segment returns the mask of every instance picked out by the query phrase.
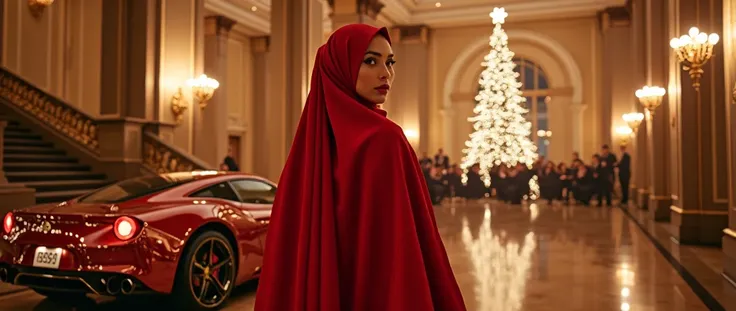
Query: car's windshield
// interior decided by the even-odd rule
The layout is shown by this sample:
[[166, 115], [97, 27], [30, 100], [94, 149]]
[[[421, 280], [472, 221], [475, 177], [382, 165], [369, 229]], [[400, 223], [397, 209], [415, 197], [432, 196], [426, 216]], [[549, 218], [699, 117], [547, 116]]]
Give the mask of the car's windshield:
[[168, 174], [164, 175], [144, 176], [125, 180], [117, 183], [94, 191], [78, 200], [82, 203], [119, 203], [157, 192], [184, 184], [194, 180], [193, 174]]

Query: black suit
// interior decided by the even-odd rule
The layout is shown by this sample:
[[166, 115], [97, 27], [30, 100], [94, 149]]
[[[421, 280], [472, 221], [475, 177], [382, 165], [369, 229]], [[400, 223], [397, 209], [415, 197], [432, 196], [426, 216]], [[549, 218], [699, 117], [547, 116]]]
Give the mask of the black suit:
[[624, 152], [621, 157], [621, 159], [618, 163], [619, 174], [619, 178], [622, 194], [621, 204], [627, 204], [629, 197], [629, 184], [631, 176], [630, 166], [631, 158], [628, 153]]

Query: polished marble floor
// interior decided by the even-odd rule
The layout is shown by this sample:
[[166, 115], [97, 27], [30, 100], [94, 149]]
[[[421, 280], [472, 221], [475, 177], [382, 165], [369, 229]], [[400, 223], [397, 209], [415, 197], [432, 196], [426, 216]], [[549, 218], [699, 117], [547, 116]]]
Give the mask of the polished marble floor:
[[[469, 310], [490, 311], [603, 310], [643, 311], [647, 310], [686, 311], [708, 310], [668, 261], [658, 251], [637, 226], [619, 208], [605, 208], [534, 204], [527, 206], [517, 206], [482, 201], [448, 203], [436, 209], [438, 225]], [[0, 310], [34, 311], [53, 310], [130, 310], [135, 304], [100, 299], [92, 300], [73, 307], [54, 304], [31, 292], [22, 292], [0, 298]], [[237, 289], [225, 310], [252, 310], [255, 290], [254, 283]]]

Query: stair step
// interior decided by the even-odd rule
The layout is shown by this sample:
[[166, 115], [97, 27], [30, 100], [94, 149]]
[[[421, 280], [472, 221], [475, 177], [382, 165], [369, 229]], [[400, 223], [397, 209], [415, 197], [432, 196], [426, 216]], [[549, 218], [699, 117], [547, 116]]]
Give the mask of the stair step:
[[50, 154], [6, 154], [3, 159], [4, 163], [33, 162], [58, 163], [75, 163], [79, 161], [74, 158], [62, 155]]
[[10, 132], [15, 133], [29, 133], [32, 131], [28, 128], [18, 127], [11, 126], [9, 126], [5, 128], [5, 132], [8, 133]]
[[56, 171], [54, 172], [6, 172], [5, 175], [9, 182], [20, 182], [43, 181], [80, 180], [89, 180], [93, 179], [102, 180], [106, 178], [105, 174], [82, 171]]
[[42, 154], [49, 155], [64, 155], [65, 153], [64, 151], [45, 146], [4, 146], [4, 150], [3, 150], [5, 154], [34, 154], [38, 155]]
[[20, 139], [15, 138], [11, 139], [4, 139], [4, 146], [42, 146], [49, 147], [53, 146], [53, 143], [40, 140], [28, 139]]
[[60, 163], [38, 162], [17, 162], [13, 163], [4, 163], [3, 168], [5, 172], [19, 172], [42, 171], [89, 171], [90, 167], [87, 165], [76, 163]]
[[4, 134], [4, 138], [7, 139], [17, 139], [36, 140], [40, 140], [42, 139], [41, 135], [30, 133], [32, 132], [5, 132]]
[[70, 190], [66, 191], [60, 191], [40, 192], [36, 192], [35, 196], [37, 204], [61, 202], [81, 196], [90, 192], [90, 190]]
[[96, 180], [73, 180], [51, 181], [40, 181], [24, 182], [23, 184], [27, 187], [36, 189], [37, 192], [55, 191], [74, 190], [85, 190], [89, 191], [106, 186], [113, 182], [106, 180]]

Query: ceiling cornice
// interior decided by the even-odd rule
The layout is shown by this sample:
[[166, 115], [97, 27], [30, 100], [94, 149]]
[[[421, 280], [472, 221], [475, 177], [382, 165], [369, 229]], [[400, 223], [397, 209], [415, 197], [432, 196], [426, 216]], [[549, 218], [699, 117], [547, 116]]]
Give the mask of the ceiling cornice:
[[204, 8], [216, 14], [223, 15], [235, 20], [238, 25], [251, 29], [257, 33], [268, 34], [270, 33], [270, 21], [249, 11], [244, 10], [236, 5], [225, 0], [205, 0]]
[[[568, 1], [530, 2], [525, 3], [509, 4], [503, 6], [509, 14], [507, 21], [516, 20], [526, 20], [534, 18], [542, 18], [552, 16], [571, 15], [578, 16], [587, 14], [593, 15], [611, 5], [611, 3], [605, 3], [599, 0], [572, 0]], [[415, 24], [423, 24], [433, 27], [448, 27], [459, 25], [485, 24], [490, 23], [490, 18], [488, 14], [498, 5], [486, 5], [463, 8], [452, 9], [450, 8], [433, 11], [424, 11], [416, 12], [411, 15], [410, 23]]]

